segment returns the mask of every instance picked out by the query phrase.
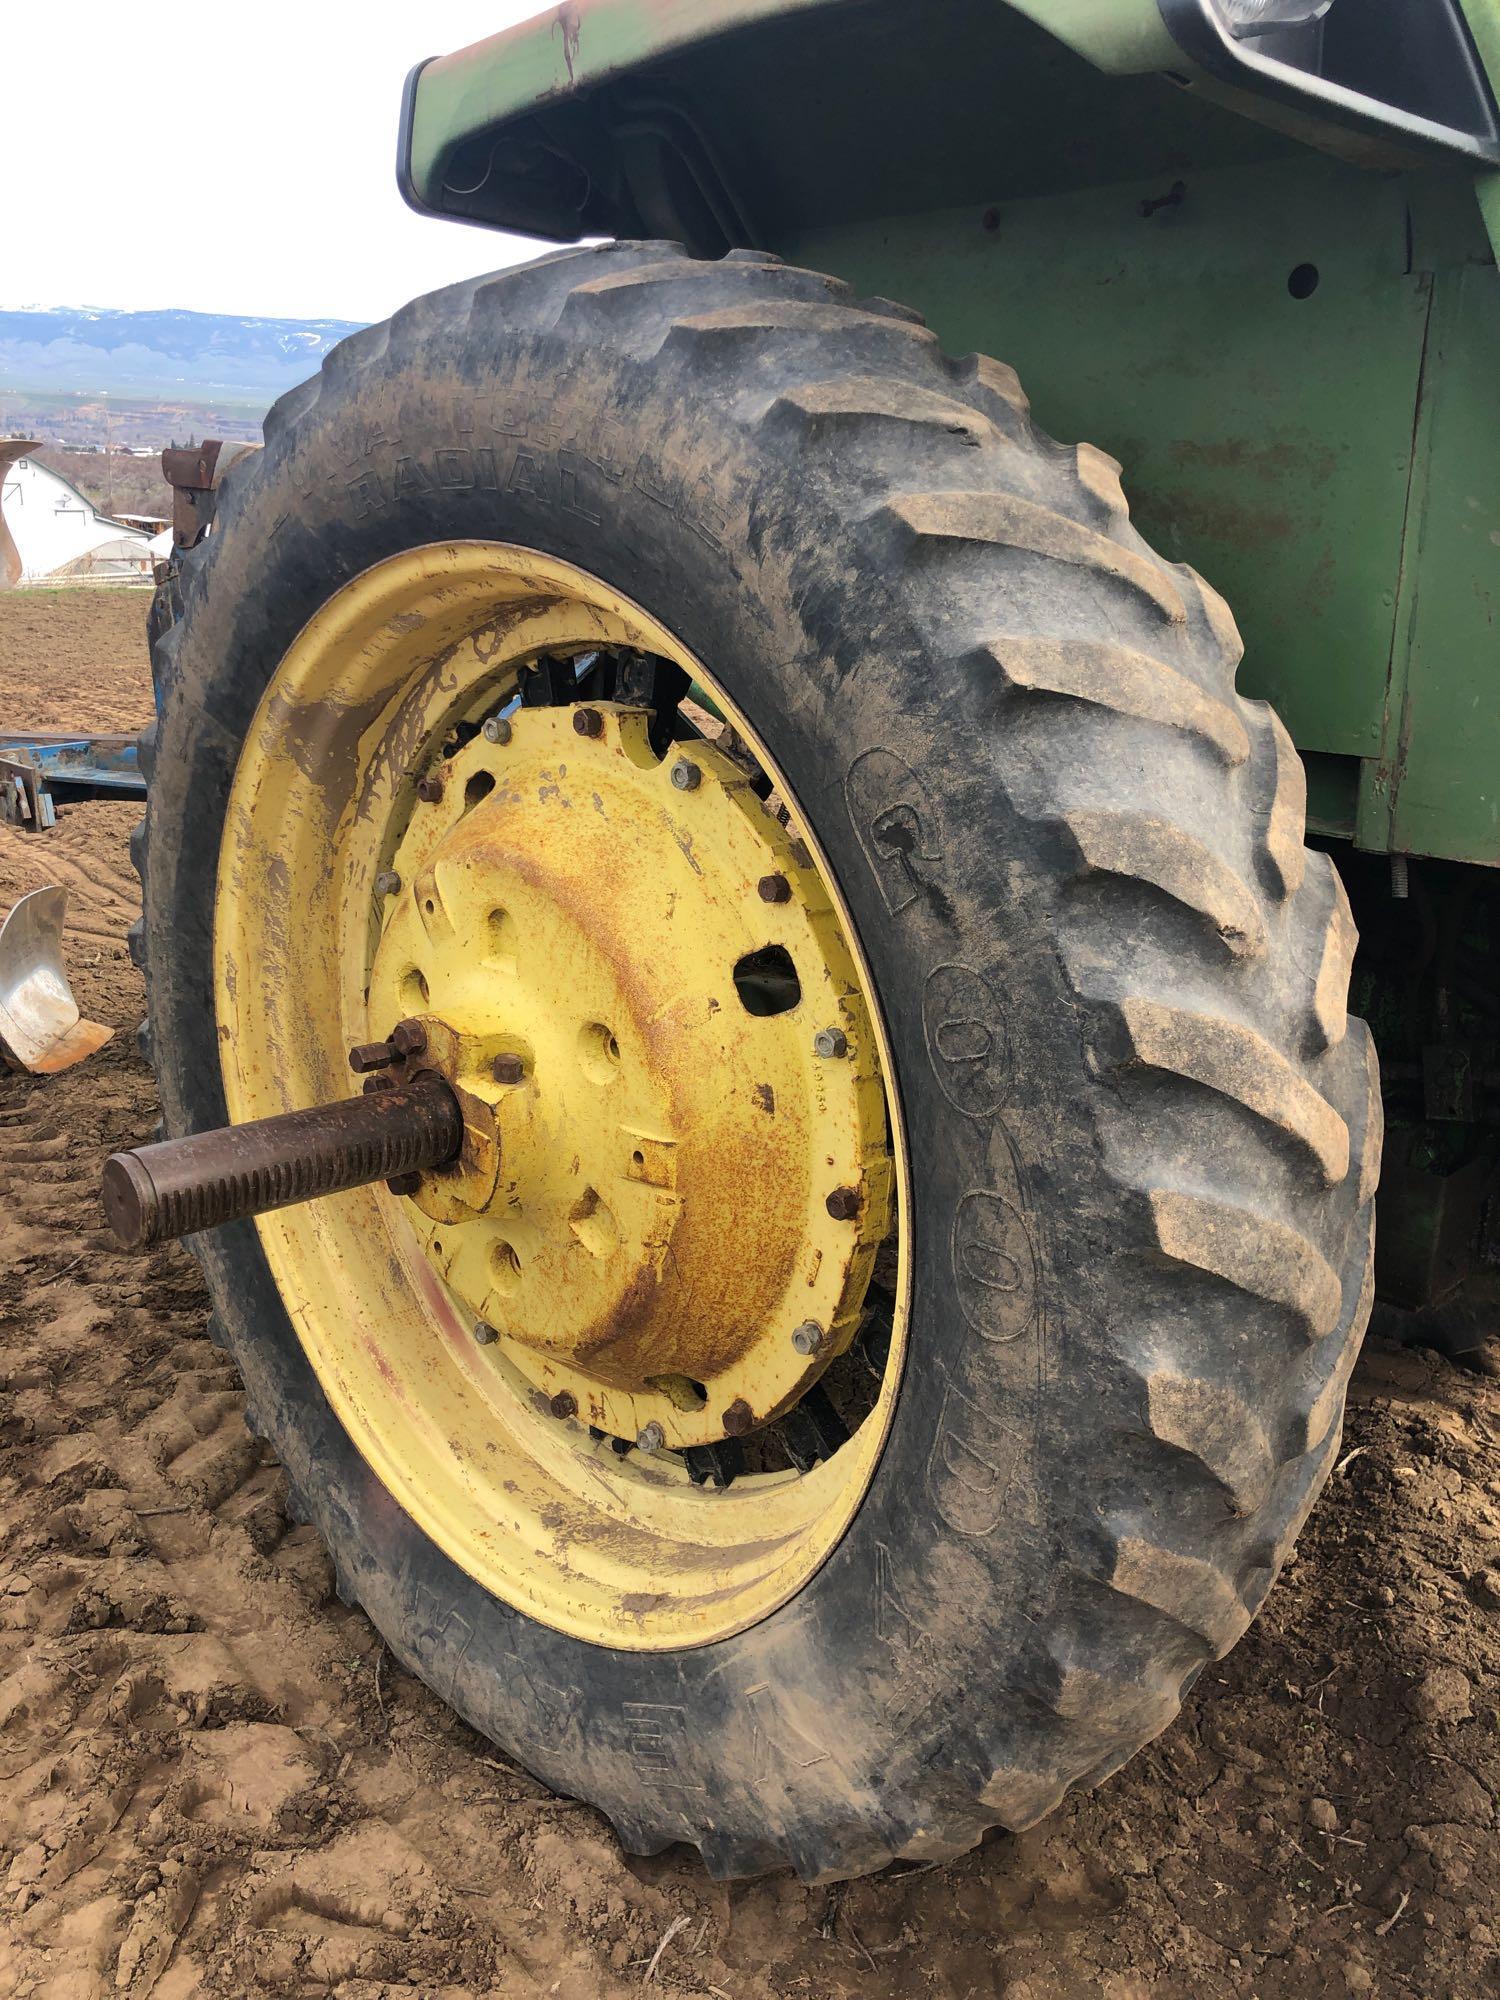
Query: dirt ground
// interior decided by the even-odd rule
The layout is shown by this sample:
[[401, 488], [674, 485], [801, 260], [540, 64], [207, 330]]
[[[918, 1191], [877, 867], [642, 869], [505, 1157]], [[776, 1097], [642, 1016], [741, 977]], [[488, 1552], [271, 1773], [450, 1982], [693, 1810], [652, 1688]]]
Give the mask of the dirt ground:
[[[0, 828], [0, 907], [47, 879], [71, 888], [70, 971], [84, 1011], [118, 1029], [101, 1054], [56, 1080], [0, 1077], [0, 1997], [315, 1995], [541, 1996], [610, 2000], [647, 1985], [722, 2000], [934, 1995], [949, 2000], [1307, 2000], [1346, 1995], [1479, 2000], [1499, 1971], [1496, 1667], [1500, 1662], [1500, 1366], [1493, 1346], [1462, 1369], [1430, 1353], [1369, 1346], [1356, 1374], [1340, 1467], [1265, 1615], [1229, 1660], [1202, 1676], [1181, 1719], [1122, 1774], [1021, 1838], [998, 1835], [957, 1865], [911, 1867], [828, 1892], [778, 1877], [725, 1889], [682, 1852], [635, 1863], [588, 1808], [550, 1796], [392, 1665], [364, 1615], [339, 1604], [322, 1546], [286, 1517], [280, 1472], [244, 1429], [234, 1368], [204, 1337], [207, 1303], [191, 1261], [174, 1247], [141, 1262], [110, 1248], [93, 1194], [104, 1155], [149, 1133], [156, 1106], [131, 1034], [143, 1000], [122, 939], [137, 896], [126, 849], [131, 807], [79, 806], [45, 837]], [[150, 712], [139, 594], [0, 598], [0, 717], [14, 724], [127, 724]]]
[[151, 593], [147, 586], [29, 589], [0, 594], [0, 728], [126, 730], [140, 727], [150, 717], [152, 704], [144, 624]]

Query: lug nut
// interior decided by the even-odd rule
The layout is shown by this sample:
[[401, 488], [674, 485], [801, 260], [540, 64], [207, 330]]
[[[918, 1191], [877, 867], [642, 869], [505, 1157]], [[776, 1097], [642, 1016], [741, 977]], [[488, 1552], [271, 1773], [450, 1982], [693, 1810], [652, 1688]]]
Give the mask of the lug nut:
[[486, 719], [481, 727], [481, 733], [484, 739], [491, 744], [502, 745], [509, 743], [512, 737], [512, 725], [507, 717], [497, 714]]
[[757, 887], [761, 900], [769, 904], [783, 904], [789, 901], [791, 896], [791, 886], [784, 875], [778, 873], [765, 876], [759, 880]]
[[416, 1172], [408, 1172], [391, 1177], [386, 1182], [387, 1190], [397, 1197], [411, 1197], [417, 1193], [421, 1184], [421, 1174]]
[[828, 1027], [820, 1030], [816, 1033], [813, 1044], [815, 1052], [820, 1058], [829, 1059], [839, 1058], [847, 1055], [849, 1046], [846, 1034], [838, 1027]]
[[499, 1338], [498, 1331], [490, 1324], [481, 1320], [475, 1323], [474, 1336], [477, 1344], [484, 1346], [495, 1344]]
[[398, 1058], [403, 1060], [422, 1055], [426, 1051], [428, 1044], [427, 1031], [420, 1021], [407, 1018], [396, 1025], [390, 1037], [390, 1044]]
[[349, 1051], [349, 1062], [352, 1072], [361, 1075], [388, 1067], [396, 1058], [397, 1052], [391, 1039], [383, 1042], [355, 1045]]
[[429, 773], [420, 779], [416, 787], [418, 798], [427, 803], [438, 803], [444, 795], [444, 781], [438, 773]]
[[852, 1187], [840, 1187], [832, 1191], [826, 1199], [825, 1207], [830, 1218], [840, 1221], [853, 1221], [859, 1217], [861, 1206], [861, 1198], [858, 1190]]
[[653, 1420], [645, 1425], [638, 1434], [636, 1442], [637, 1449], [643, 1452], [654, 1452], [660, 1450], [665, 1442], [665, 1434], [661, 1424]]
[[753, 1427], [754, 1415], [748, 1403], [742, 1398], [736, 1398], [722, 1414], [721, 1423], [725, 1434], [732, 1437], [743, 1436]]
[[492, 1073], [496, 1082], [507, 1085], [514, 1085], [522, 1082], [526, 1075], [524, 1060], [516, 1053], [502, 1053], [495, 1058], [492, 1065]]
[[801, 1324], [794, 1331], [791, 1337], [791, 1342], [796, 1352], [801, 1355], [810, 1356], [820, 1351], [825, 1341], [823, 1329], [814, 1322], [809, 1321]]
[[373, 886], [376, 897], [388, 898], [397, 894], [401, 887], [401, 877], [394, 869], [381, 870], [375, 877]]
[[681, 791], [694, 791], [700, 786], [702, 774], [700, 767], [686, 759], [678, 759], [672, 766], [670, 780], [673, 787]]
[[575, 732], [584, 737], [595, 738], [602, 736], [604, 728], [603, 717], [595, 710], [587, 708], [580, 708], [574, 711], [573, 724]]
[[578, 1407], [576, 1399], [570, 1391], [563, 1390], [552, 1396], [548, 1402], [548, 1409], [553, 1417], [560, 1420], [570, 1419], [576, 1416]]

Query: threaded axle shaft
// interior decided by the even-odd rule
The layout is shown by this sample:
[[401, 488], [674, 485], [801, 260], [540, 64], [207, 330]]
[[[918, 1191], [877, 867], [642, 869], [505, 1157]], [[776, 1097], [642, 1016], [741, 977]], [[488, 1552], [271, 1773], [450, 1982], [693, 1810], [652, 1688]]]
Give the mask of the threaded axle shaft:
[[457, 1157], [463, 1141], [463, 1118], [457, 1097], [443, 1078], [428, 1071], [405, 1083], [367, 1095], [116, 1153], [105, 1164], [101, 1193], [106, 1222], [122, 1244], [136, 1249], [318, 1197], [444, 1165]]

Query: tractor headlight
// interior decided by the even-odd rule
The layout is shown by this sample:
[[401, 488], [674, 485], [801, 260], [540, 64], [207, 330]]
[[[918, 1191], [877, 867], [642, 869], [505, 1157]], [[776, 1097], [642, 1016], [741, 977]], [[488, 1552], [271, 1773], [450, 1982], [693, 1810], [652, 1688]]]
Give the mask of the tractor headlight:
[[1239, 39], [1246, 39], [1288, 28], [1307, 26], [1321, 20], [1329, 11], [1335, 0], [1222, 0], [1223, 10], [1232, 33]]
[[1487, 73], [1464, 12], [1467, 0], [1280, 0], [1155, 0], [1164, 24], [1188, 61], [1182, 81], [1203, 80], [1233, 88], [1243, 109], [1260, 97], [1268, 104], [1268, 121], [1286, 127], [1287, 112], [1295, 112], [1307, 137], [1320, 127], [1329, 148], [1369, 160], [1368, 138], [1384, 136], [1391, 142], [1388, 159], [1395, 166], [1434, 150], [1500, 166], [1500, 114], [1494, 87], [1500, 76]]

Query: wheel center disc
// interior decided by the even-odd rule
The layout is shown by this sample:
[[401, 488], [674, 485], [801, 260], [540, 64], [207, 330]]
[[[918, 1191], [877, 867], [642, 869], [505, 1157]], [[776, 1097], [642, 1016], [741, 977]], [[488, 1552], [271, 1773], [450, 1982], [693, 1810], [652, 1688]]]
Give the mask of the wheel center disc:
[[572, 1395], [593, 1426], [630, 1439], [654, 1422], [669, 1445], [702, 1444], [752, 1427], [785, 1408], [851, 1339], [875, 1250], [889, 1225], [889, 1165], [873, 1039], [837, 921], [809, 853], [756, 795], [746, 771], [705, 743], [657, 757], [645, 712], [606, 705], [514, 710], [503, 743], [477, 737], [437, 771], [394, 856], [403, 889], [391, 900], [369, 987], [371, 1026], [416, 1012], [428, 1027], [434, 1054], [469, 1104], [473, 1141], [455, 1174], [430, 1176], [414, 1201], [416, 1227], [434, 1269], [541, 1392]]

